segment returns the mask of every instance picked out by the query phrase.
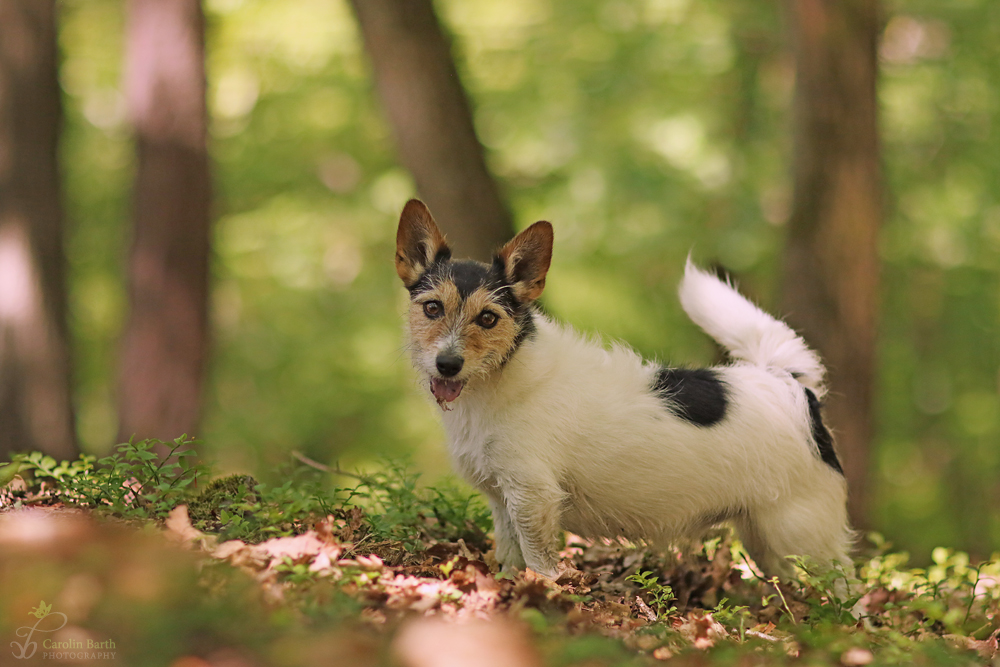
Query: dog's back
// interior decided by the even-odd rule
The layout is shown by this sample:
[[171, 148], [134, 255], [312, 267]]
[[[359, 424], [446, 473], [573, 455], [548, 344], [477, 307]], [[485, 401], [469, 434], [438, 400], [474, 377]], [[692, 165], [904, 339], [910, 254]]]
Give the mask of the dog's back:
[[503, 374], [487, 390], [473, 392], [443, 417], [455, 459], [473, 481], [484, 480], [480, 487], [521, 487], [521, 502], [559, 511], [559, 526], [583, 536], [668, 542], [697, 535], [707, 527], [727, 520], [734, 522], [755, 560], [770, 573], [787, 574], [786, 554], [809, 555], [825, 563], [844, 560], [849, 537], [845, 516], [846, 486], [837, 469], [825, 462], [815, 439], [807, 390], [786, 372], [746, 363], [694, 371], [646, 363], [625, 346], [607, 350], [567, 328], [539, 316], [536, 336], [522, 347]]

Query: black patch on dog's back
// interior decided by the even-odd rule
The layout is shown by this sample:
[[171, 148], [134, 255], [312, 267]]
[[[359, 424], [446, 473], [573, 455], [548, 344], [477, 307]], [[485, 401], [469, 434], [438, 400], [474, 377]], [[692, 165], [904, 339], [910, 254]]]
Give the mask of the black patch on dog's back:
[[812, 436], [817, 446], [822, 460], [843, 476], [843, 471], [834, 447], [832, 435], [823, 422], [821, 414], [821, 406], [819, 400], [809, 388], [805, 388], [810, 416]]
[[716, 372], [709, 369], [662, 368], [656, 374], [651, 389], [674, 415], [698, 426], [711, 426], [722, 420], [725, 415], [728, 403], [727, 388]]

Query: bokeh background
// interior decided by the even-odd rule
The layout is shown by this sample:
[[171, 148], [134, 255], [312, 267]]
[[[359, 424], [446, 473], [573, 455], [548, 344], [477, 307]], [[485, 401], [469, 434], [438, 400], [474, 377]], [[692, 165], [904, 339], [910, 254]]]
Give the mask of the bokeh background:
[[[646, 355], [677, 363], [711, 363], [716, 349], [685, 319], [674, 294], [686, 254], [734, 272], [745, 292], [779, 313], [778, 284], [792, 194], [791, 123], [794, 72], [782, 3], [734, 0], [439, 0], [436, 9], [454, 41], [454, 58], [474, 107], [475, 125], [520, 229], [539, 218], [553, 221], [558, 241], [544, 301], [549, 312], [583, 330], [626, 341]], [[379, 457], [409, 455], [430, 480], [448, 472], [441, 429], [402, 348], [401, 316], [407, 299], [391, 265], [400, 206], [416, 192], [409, 173], [399, 165], [352, 11], [343, 0], [206, 0], [208, 81], [215, 190], [212, 269], [212, 352], [200, 451], [222, 469], [267, 476], [294, 451], [347, 467], [376, 467]], [[879, 95], [887, 200], [880, 240], [882, 283], [871, 515], [875, 528], [922, 560], [935, 545], [955, 546], [983, 556], [1000, 547], [1000, 181], [1000, 4], [987, 0], [886, 1], [879, 45]], [[134, 156], [122, 90], [125, 10], [117, 0], [62, 0], [60, 38], [66, 123], [62, 147], [67, 207], [70, 310], [78, 432], [84, 451], [105, 454], [117, 438], [115, 363], [127, 307], [125, 274]]]

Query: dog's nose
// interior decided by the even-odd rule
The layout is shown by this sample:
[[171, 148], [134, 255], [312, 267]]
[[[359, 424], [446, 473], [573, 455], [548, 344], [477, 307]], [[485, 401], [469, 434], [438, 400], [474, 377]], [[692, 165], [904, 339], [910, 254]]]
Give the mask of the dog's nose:
[[452, 354], [448, 354], [442, 353], [436, 357], [436, 367], [443, 377], [451, 377], [457, 375], [461, 370], [465, 360], [460, 356]]

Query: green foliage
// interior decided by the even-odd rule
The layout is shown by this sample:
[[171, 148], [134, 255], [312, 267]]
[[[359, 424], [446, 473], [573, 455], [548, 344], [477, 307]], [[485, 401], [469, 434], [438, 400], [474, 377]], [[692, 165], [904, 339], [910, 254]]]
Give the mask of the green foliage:
[[5, 463], [0, 464], [0, 488], [2, 488], [10, 483], [20, 471], [21, 467], [21, 463], [17, 461]]
[[635, 583], [646, 592], [649, 599], [648, 604], [657, 611], [658, 617], [663, 618], [675, 612], [677, 608], [668, 604], [676, 598], [672, 588], [668, 585], [661, 584], [657, 574], [652, 571], [639, 571], [626, 577], [626, 581]]
[[[176, 506], [191, 496], [193, 486], [206, 471], [205, 466], [191, 462], [197, 457], [190, 447], [195, 440], [182, 435], [171, 443], [154, 440], [132, 441], [119, 445], [112, 455], [100, 459], [84, 453], [78, 460], [57, 462], [52, 457], [36, 452], [14, 456], [13, 462], [20, 465], [21, 471], [32, 475], [35, 479], [54, 484], [56, 497], [67, 503], [101, 510], [127, 519], [142, 518], [162, 519]], [[160, 457], [153, 449], [161, 446], [165, 453]]]
[[359, 484], [348, 492], [347, 501], [359, 499], [366, 510], [371, 530], [377, 539], [398, 541], [411, 548], [429, 539], [453, 541], [459, 539], [480, 548], [485, 548], [488, 533], [492, 528], [491, 514], [479, 496], [448, 485], [423, 489], [417, 487], [418, 475], [408, 469], [407, 462], [387, 462], [383, 471], [357, 476]]
[[[178, 502], [186, 503], [196, 528], [218, 535], [218, 542], [235, 538], [250, 542], [296, 534], [323, 517], [360, 521], [352, 530], [354, 546], [382, 541], [385, 548], [424, 559], [432, 542], [466, 540], [466, 551], [453, 545], [450, 558], [416, 576], [402, 557], [396, 569], [360, 550], [337, 562], [313, 569], [308, 555], [297, 555], [258, 570], [252, 586], [266, 589], [264, 608], [231, 566], [202, 553], [199, 566], [190, 568], [143, 530], [108, 537], [106, 545], [91, 534], [86, 549], [109, 549], [141, 579], [169, 581], [171, 586], [150, 585], [140, 598], [150, 617], [138, 620], [116, 612], [118, 600], [99, 606], [96, 619], [126, 636], [143, 638], [133, 646], [177, 646], [181, 641], [219, 642], [224, 646], [255, 646], [257, 642], [304, 641], [312, 632], [327, 631], [369, 613], [378, 627], [397, 627], [385, 617], [409, 604], [421, 615], [437, 604], [435, 613], [451, 613], [465, 603], [464, 596], [478, 588], [486, 566], [481, 559], [487, 548], [488, 516], [481, 502], [454, 488], [421, 488], [404, 463], [388, 463], [383, 471], [361, 476], [353, 489], [332, 488], [314, 469], [297, 468], [280, 471], [286, 482], [271, 488], [247, 475], [232, 475], [204, 483], [209, 474], [203, 466], [186, 466], [175, 456], [192, 442], [182, 438], [170, 445], [175, 455], [162, 461], [148, 458], [157, 441], [122, 444], [111, 457], [60, 463], [35, 453], [16, 458], [29, 490], [0, 493], [0, 504], [58, 502], [125, 518], [158, 521]], [[636, 586], [656, 617], [630, 603], [635, 592], [622, 597], [621, 580], [600, 579], [612, 570], [655, 562], [656, 554], [646, 553], [628, 567], [616, 549], [612, 558], [575, 562], [593, 576], [585, 589], [525, 577], [483, 582], [488, 597], [500, 602], [532, 629], [552, 664], [648, 664], [648, 652], [665, 650], [682, 663], [743, 664], [749, 655], [776, 664], [860, 664], [855, 658], [882, 664], [969, 664], [974, 650], [990, 656], [1000, 631], [1000, 557], [974, 564], [966, 553], [935, 548], [927, 568], [909, 568], [907, 554], [890, 552], [880, 536], [869, 537], [882, 548], [858, 564], [858, 573], [823, 569], [797, 558], [798, 580], [780, 585], [750, 573], [730, 540], [711, 539], [693, 561], [673, 561], [675, 591], [654, 571], [641, 569], [623, 579]], [[1, 556], [0, 581], [5, 591], [54, 580], [51, 570], [26, 572], [48, 557], [64, 571], [69, 561], [59, 554], [26, 560], [16, 551]], [[73, 567], [107, 566], [98, 595], [119, 595], [134, 584], [119, 582], [109, 558], [83, 559]], [[702, 566], [729, 566], [708, 598], [688, 594], [704, 584]], [[177, 621], [174, 581], [187, 581], [183, 609], [198, 609], [197, 623]], [[56, 587], [3, 597], [15, 600], [65, 599]], [[81, 531], [106, 532], [99, 524], [84, 521]], [[246, 618], [255, 618], [253, 635], [244, 632]], [[205, 626], [221, 636], [204, 639]], [[625, 642], [597, 636], [607, 631]], [[706, 604], [724, 590], [728, 597]], [[127, 606], [139, 599], [128, 591]]]
[[724, 597], [719, 602], [712, 610], [712, 616], [723, 625], [735, 630], [738, 632], [738, 636], [741, 643], [745, 640], [745, 629], [752, 624], [753, 615], [750, 613], [748, 605], [741, 605], [729, 604], [729, 599]]
[[854, 620], [853, 609], [861, 597], [859, 583], [853, 572], [848, 572], [838, 563], [832, 568], [822, 568], [808, 558], [798, 557], [790, 557], [798, 569], [799, 579], [806, 587], [807, 595], [806, 599], [811, 609], [811, 616], [816, 619], [834, 623], [849, 624]]
[[285, 468], [285, 482], [276, 486], [259, 483], [249, 475], [234, 475], [214, 480], [207, 485], [202, 493], [189, 502], [189, 515], [193, 525], [200, 530], [218, 534], [221, 540], [238, 539], [251, 543], [257, 543], [272, 537], [291, 535], [302, 532], [317, 520], [340, 511], [343, 503], [338, 489], [330, 487], [311, 470]]
[[[312, 468], [285, 466], [278, 475], [285, 480], [279, 485], [267, 485], [248, 475], [232, 475], [210, 480], [207, 465], [189, 463], [198, 457], [186, 435], [168, 445], [155, 439], [120, 444], [113, 454], [100, 460], [84, 454], [78, 460], [60, 462], [39, 452], [15, 456], [12, 462], [0, 470], [12, 469], [33, 479], [36, 491], [52, 493], [52, 498], [71, 505], [95, 509], [126, 519], [163, 519], [175, 506], [186, 503], [191, 524], [199, 530], [218, 535], [220, 540], [237, 539], [252, 543], [303, 532], [316, 521], [331, 515], [342, 516], [354, 505], [364, 507], [364, 520], [373, 540], [401, 542], [414, 551], [429, 540], [463, 541], [485, 552], [491, 524], [490, 512], [478, 495], [447, 483], [425, 489], [417, 485], [419, 475], [409, 470], [405, 461], [386, 461], [384, 471], [357, 476], [358, 485], [347, 489], [334, 488]], [[159, 459], [153, 449], [161, 447], [166, 454]], [[13, 473], [3, 486], [14, 479]]]

